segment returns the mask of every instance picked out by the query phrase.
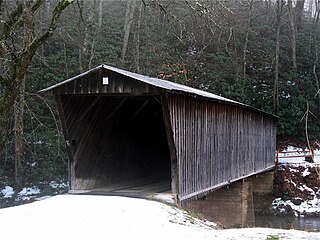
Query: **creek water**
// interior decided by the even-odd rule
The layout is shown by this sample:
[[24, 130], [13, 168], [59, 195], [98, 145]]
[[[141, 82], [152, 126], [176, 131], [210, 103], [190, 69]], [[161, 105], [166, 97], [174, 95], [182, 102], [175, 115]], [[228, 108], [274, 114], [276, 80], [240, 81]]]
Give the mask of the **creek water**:
[[283, 229], [292, 229], [308, 231], [313, 231], [320, 232], [320, 218], [318, 217], [293, 217], [283, 216], [263, 215], [256, 215], [255, 218], [255, 226], [258, 227], [278, 228]]

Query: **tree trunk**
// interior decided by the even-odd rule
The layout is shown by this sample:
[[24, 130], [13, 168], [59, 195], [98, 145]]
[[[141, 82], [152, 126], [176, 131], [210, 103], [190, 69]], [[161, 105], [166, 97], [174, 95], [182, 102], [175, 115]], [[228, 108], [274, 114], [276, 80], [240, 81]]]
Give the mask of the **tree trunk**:
[[69, 68], [67, 54], [67, 50], [66, 45], [67, 44], [63, 43], [64, 51], [64, 61], [65, 65], [66, 77], [69, 78]]
[[312, 28], [310, 32], [310, 40], [309, 53], [312, 54], [314, 50], [315, 51], [317, 55], [317, 49], [315, 45], [316, 41], [316, 35], [317, 27], [320, 17], [320, 0], [319, 2], [315, 1], [315, 10], [312, 21]]
[[127, 49], [131, 26], [133, 21], [134, 11], [135, 13], [136, 0], [131, 0], [127, 2], [127, 6], [125, 19], [124, 28], [124, 33], [122, 50], [121, 57], [121, 62], [124, 63], [124, 61]]
[[298, 33], [301, 31], [302, 27], [302, 16], [304, 8], [305, 0], [298, 0], [297, 2], [296, 0], [295, 13], [295, 19], [296, 29]]
[[79, 0], [78, 3], [80, 14], [80, 16], [78, 26], [78, 32], [79, 42], [78, 53], [78, 57], [79, 71], [82, 72], [84, 71], [84, 67], [83, 58], [84, 60], [83, 54], [84, 56], [83, 47], [84, 43], [83, 30], [82, 26], [83, 22], [83, 14], [84, 4], [84, 0]]
[[[24, 59], [22, 56], [21, 61], [21, 70], [22, 68], [21, 74], [17, 75], [16, 79], [17, 85], [17, 96], [15, 100], [13, 108], [14, 108], [14, 129], [13, 127], [14, 135], [14, 152], [15, 174], [15, 188], [19, 190], [20, 184], [20, 172], [22, 168], [22, 164], [24, 153], [24, 142], [23, 138], [24, 122], [24, 117], [25, 81], [26, 81], [25, 76], [27, 72], [28, 65], [30, 64], [28, 58]], [[30, 4], [26, 3], [25, 9], [26, 13], [24, 31], [24, 48], [27, 48], [31, 44], [33, 36], [34, 28], [34, 14], [31, 10]]]
[[24, 148], [24, 111], [25, 101], [24, 103], [25, 95], [25, 78], [20, 81], [23, 83], [21, 83], [17, 99], [15, 100], [14, 107], [14, 129], [13, 127], [14, 135], [14, 153], [15, 173], [15, 188], [19, 190], [20, 184], [20, 173], [22, 169], [23, 164]]
[[297, 80], [297, 66], [296, 49], [296, 28], [294, 15], [293, 10], [293, 5], [292, 0], [288, 0], [288, 4], [287, 5], [288, 7], [289, 19], [291, 34], [291, 41], [292, 53], [292, 57], [293, 71], [295, 80]]
[[315, 79], [317, 91], [318, 101], [318, 108], [320, 111], [320, 87], [319, 78], [317, 74], [317, 67], [319, 59], [319, 56], [317, 52], [316, 53], [316, 58], [314, 62], [313, 69], [313, 74]]
[[251, 30], [251, 17], [252, 7], [253, 1], [250, 0], [248, 1], [249, 5], [248, 14], [248, 18], [246, 32], [245, 40], [244, 44], [243, 57], [243, 77], [246, 77], [247, 58], [247, 54], [249, 38], [249, 34]]
[[271, 0], [265, 0], [267, 14], [267, 18], [268, 22], [270, 19], [271, 8], [272, 4]]
[[317, 28], [320, 17], [320, 2], [316, 2], [315, 12], [313, 18], [313, 22], [311, 31], [310, 42], [310, 53], [312, 52], [315, 56], [315, 60], [313, 66], [313, 73], [317, 89], [318, 111], [320, 111], [320, 87], [319, 78], [317, 72], [317, 67], [319, 63], [319, 51], [316, 45]]
[[282, 16], [283, 10], [284, 0], [277, 0], [276, 4], [276, 39], [275, 58], [275, 80], [274, 85], [273, 104], [273, 111], [276, 116], [278, 114], [279, 106], [279, 64], [280, 44], [280, 35]]
[[140, 73], [140, 35], [141, 25], [142, 13], [143, 1], [140, 1], [138, 17], [137, 24], [136, 41], [136, 55], [135, 59], [136, 65], [136, 69], [137, 73]]
[[93, 37], [92, 31], [93, 19], [94, 15], [96, 12], [96, 3], [94, 0], [93, 4], [95, 5], [91, 6], [90, 7], [91, 2], [88, 3], [90, 4], [85, 7], [87, 8], [91, 8], [87, 17], [87, 22], [85, 25], [85, 30], [84, 34], [85, 34], [82, 47], [83, 49], [82, 51], [87, 61], [86, 69], [89, 70], [91, 69], [91, 65], [94, 54], [94, 41], [95, 37]]
[[[95, 14], [98, 17], [97, 22], [98, 22], [97, 29], [94, 28], [90, 30], [93, 31], [97, 32], [96, 33], [101, 31], [103, 19], [103, 0], [97, 0], [99, 1], [94, 1], [94, 7], [93, 5], [94, 10], [91, 15], [91, 17], [89, 20], [93, 21], [92, 20]], [[94, 58], [95, 52], [96, 34], [90, 34], [92, 35], [92, 39], [90, 45], [91, 45], [89, 58], [88, 69], [91, 69], [92, 67], [92, 63]], [[94, 25], [93, 22], [90, 22], [91, 25]], [[95, 13], [93, 16], [93, 12]]]
[[307, 11], [310, 19], [312, 19], [313, 14], [312, 16], [313, 6], [313, 0], [309, 0], [308, 5], [308, 10]]
[[[14, 120], [15, 159], [16, 163], [16, 180], [19, 177], [18, 172], [21, 162], [23, 151], [23, 124], [24, 102], [25, 76], [36, 52], [45, 42], [49, 38], [53, 35], [53, 31], [56, 29], [58, 20], [63, 10], [72, 3], [72, 0], [60, 0], [54, 9], [48, 29], [40, 34], [36, 35], [34, 31], [35, 20], [34, 17], [36, 12], [44, 2], [44, 0], [36, 0], [38, 1], [17, 2], [16, 7], [12, 12], [7, 13], [9, 20], [2, 20], [6, 27], [6, 31], [0, 31], [0, 45], [6, 41], [7, 47], [7, 56], [11, 57], [10, 61], [7, 61], [6, 72], [1, 74], [0, 88], [1, 92], [0, 97], [0, 149], [1, 151], [4, 147], [9, 135], [9, 126], [13, 118]], [[19, 33], [24, 30], [25, 32], [24, 36]], [[14, 44], [18, 42], [22, 44]], [[12, 117], [12, 109], [14, 113]]]
[[279, 59], [280, 41], [280, 26], [277, 26], [276, 35], [276, 41], [275, 60], [275, 78], [274, 89], [273, 108], [274, 114], [278, 115], [279, 101]]
[[[0, 76], [2, 75], [4, 71], [4, 67], [3, 63], [5, 52], [5, 47], [0, 40]], [[3, 5], [3, 1], [1, 0], [0, 0], [0, 19], [1, 19], [4, 17], [2, 16], [4, 11]], [[3, 32], [4, 25], [0, 20], [0, 36], [4, 35], [3, 34], [2, 32]]]
[[246, 72], [247, 62], [246, 58], [248, 45], [249, 37], [249, 29], [247, 29], [246, 34], [244, 45], [243, 56], [243, 77], [246, 77]]
[[103, 4], [104, 0], [99, 0], [99, 4], [98, 19], [98, 25], [100, 29], [102, 27], [103, 19]]

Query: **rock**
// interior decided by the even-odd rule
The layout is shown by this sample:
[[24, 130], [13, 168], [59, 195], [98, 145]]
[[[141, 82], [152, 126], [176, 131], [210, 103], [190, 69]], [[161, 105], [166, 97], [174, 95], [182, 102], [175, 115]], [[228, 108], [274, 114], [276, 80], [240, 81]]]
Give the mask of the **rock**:
[[296, 205], [301, 205], [302, 201], [303, 202], [305, 201], [301, 198], [293, 198], [295, 199], [291, 199], [291, 202]]
[[310, 216], [320, 216], [320, 208], [318, 207], [320, 202], [320, 180], [318, 174], [318, 166], [311, 164], [304, 164], [300, 165], [294, 164], [287, 164], [285, 165], [279, 165], [274, 174], [274, 197], [277, 197], [273, 202], [272, 206], [275, 212], [282, 215], [293, 215], [297, 216], [301, 215]]

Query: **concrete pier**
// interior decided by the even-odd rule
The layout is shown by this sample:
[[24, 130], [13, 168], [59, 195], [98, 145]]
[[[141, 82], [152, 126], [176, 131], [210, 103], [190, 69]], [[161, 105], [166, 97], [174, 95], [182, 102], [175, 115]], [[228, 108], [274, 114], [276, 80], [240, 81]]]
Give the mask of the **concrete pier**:
[[223, 226], [230, 227], [249, 227], [255, 225], [254, 210], [254, 201], [253, 194], [263, 195], [272, 193], [273, 187], [273, 171], [264, 173], [236, 182], [217, 190], [202, 198], [186, 204], [185, 209], [188, 211], [200, 214], [207, 219], [219, 223]]

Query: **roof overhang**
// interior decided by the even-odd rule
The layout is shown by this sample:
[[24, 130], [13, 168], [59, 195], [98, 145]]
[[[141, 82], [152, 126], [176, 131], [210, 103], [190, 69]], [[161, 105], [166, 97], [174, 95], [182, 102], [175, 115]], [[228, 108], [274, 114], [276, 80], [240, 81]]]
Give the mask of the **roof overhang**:
[[39, 91], [39, 93], [48, 93], [52, 92], [56, 89], [70, 82], [75, 81], [78, 79], [101, 69], [105, 69], [122, 75], [136, 80], [165, 90], [172, 93], [183, 94], [188, 95], [194, 97], [198, 97], [210, 100], [227, 104], [234, 105], [254, 111], [268, 116], [272, 118], [278, 118], [277, 116], [267, 113], [263, 111], [250, 106], [227, 98], [208, 92], [194, 88], [184, 85], [161, 79], [151, 77], [131, 72], [121, 69], [113, 67], [108, 65], [102, 64], [90, 70], [68, 79], [46, 88]]

